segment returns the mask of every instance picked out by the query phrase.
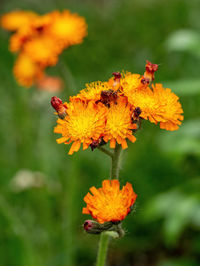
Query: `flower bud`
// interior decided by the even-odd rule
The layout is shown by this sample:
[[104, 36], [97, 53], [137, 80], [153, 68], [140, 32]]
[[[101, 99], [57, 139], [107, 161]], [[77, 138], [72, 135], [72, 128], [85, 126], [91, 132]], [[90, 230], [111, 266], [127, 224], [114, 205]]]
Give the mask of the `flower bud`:
[[52, 106], [56, 111], [59, 117], [59, 118], [64, 119], [66, 115], [66, 111], [67, 107], [63, 104], [61, 99], [55, 96], [51, 98], [51, 104]]
[[83, 226], [85, 231], [90, 234], [99, 234], [110, 229], [113, 225], [112, 222], [108, 222], [101, 224], [95, 221], [91, 220], [87, 220], [85, 221]]

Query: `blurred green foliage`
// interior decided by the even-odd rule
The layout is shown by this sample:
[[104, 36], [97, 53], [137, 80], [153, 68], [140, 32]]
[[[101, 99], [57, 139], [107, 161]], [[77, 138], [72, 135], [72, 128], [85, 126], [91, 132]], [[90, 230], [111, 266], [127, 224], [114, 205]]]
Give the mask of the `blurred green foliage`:
[[[72, 47], [63, 53], [57, 66], [48, 70], [52, 74], [59, 75], [66, 83], [65, 89], [60, 97], [65, 98], [83, 88], [85, 83], [97, 80], [107, 80], [112, 72], [124, 69], [132, 72], [143, 73], [146, 59], [160, 64], [159, 70], [156, 74], [156, 82], [163, 82], [179, 95], [183, 106], [185, 119], [180, 129], [176, 132], [167, 132], [152, 124], [144, 121], [141, 131], [137, 133], [137, 141], [125, 151], [120, 177], [122, 184], [127, 181], [131, 182], [138, 196], [135, 212], [126, 219], [123, 223], [127, 233], [123, 239], [111, 242], [108, 259], [109, 265], [116, 266], [122, 265], [199, 266], [200, 256], [200, 193], [200, 108], [200, 83], [199, 74], [200, 64], [199, 55], [200, 47], [199, 0], [164, 0], [134, 1], [74, 0], [68, 1], [58, 0], [8, 1], [2, 0], [0, 10], [1, 14], [16, 9], [33, 10], [42, 14], [55, 9], [69, 9], [85, 17], [88, 24], [88, 35], [83, 44]], [[49, 103], [51, 94], [38, 91], [34, 88], [27, 90], [18, 86], [13, 78], [12, 69], [15, 58], [8, 50], [8, 42], [9, 34], [1, 30], [0, 35], [0, 106], [1, 118], [0, 147], [1, 151], [0, 164], [0, 261], [2, 266], [45, 266], [78, 265], [83, 266], [94, 265], [98, 242], [98, 237], [84, 234], [81, 226], [87, 217], [81, 214], [81, 210], [84, 205], [83, 198], [91, 185], [100, 186], [102, 180], [108, 177], [110, 160], [105, 160], [105, 156], [98, 151], [80, 151], [72, 156], [67, 155], [68, 146], [56, 144], [53, 128], [57, 122]]]

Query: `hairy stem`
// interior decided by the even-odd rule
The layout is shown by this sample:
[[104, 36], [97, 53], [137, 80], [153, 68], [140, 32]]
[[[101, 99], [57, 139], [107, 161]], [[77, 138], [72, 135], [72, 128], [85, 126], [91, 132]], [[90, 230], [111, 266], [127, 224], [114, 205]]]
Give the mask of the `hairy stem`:
[[107, 253], [108, 248], [109, 236], [105, 233], [101, 233], [99, 244], [98, 256], [97, 257], [97, 262], [96, 266], [104, 266], [105, 264]]
[[111, 171], [110, 178], [111, 179], [118, 179], [119, 177], [120, 160], [121, 151], [122, 151], [121, 145], [117, 144], [116, 145], [112, 159]]

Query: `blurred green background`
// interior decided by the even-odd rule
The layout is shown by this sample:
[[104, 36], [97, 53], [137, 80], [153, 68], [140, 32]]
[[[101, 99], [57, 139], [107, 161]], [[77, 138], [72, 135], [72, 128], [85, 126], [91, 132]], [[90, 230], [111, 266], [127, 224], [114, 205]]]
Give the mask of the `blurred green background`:
[[[126, 70], [137, 73], [143, 73], [146, 60], [160, 64], [155, 80], [171, 87], [178, 95], [183, 106], [185, 119], [179, 131], [167, 132], [146, 121], [142, 125], [141, 131], [137, 132], [137, 141], [125, 150], [120, 177], [121, 183], [131, 182], [138, 196], [135, 212], [128, 216], [123, 224], [127, 235], [122, 239], [113, 241], [109, 247], [108, 266], [144, 266], [148, 265], [169, 266], [198, 266], [200, 259], [200, 109], [200, 20], [199, 0], [134, 0], [123, 0], [119, 1], [109, 0], [54, 0], [18, 0], [1, 0], [0, 13], [8, 12], [14, 9], [32, 10], [42, 14], [57, 9], [69, 9], [85, 17], [88, 24], [88, 35], [82, 44], [70, 48], [61, 55], [59, 63], [56, 67], [49, 69], [49, 73], [60, 76], [65, 82], [65, 90], [58, 96], [64, 99], [84, 88], [85, 83], [97, 80], [107, 80], [114, 71]], [[56, 118], [50, 105], [51, 93], [37, 91], [34, 87], [28, 90], [17, 85], [12, 74], [12, 69], [15, 58], [8, 50], [9, 33], [0, 30], [0, 110], [1, 114], [0, 155], [0, 265], [5, 266], [83, 266], [94, 265], [98, 244], [99, 236], [87, 235], [82, 228], [83, 221], [89, 217], [80, 213], [84, 205], [83, 198], [91, 186], [100, 186], [103, 179], [108, 178], [110, 162], [100, 151], [80, 151], [72, 156], [67, 156], [68, 146], [57, 144], [53, 128], [56, 124]]]

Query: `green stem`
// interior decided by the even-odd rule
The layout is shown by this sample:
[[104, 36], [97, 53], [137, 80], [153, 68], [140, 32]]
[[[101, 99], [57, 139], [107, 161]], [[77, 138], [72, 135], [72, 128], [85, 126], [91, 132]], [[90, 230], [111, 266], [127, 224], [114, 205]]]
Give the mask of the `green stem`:
[[[99, 149], [111, 157], [112, 161], [111, 168], [111, 172], [110, 179], [118, 179], [119, 176], [120, 156], [122, 150], [121, 145], [117, 144], [115, 149], [114, 152], [115, 153], [112, 153], [105, 149], [102, 150], [102, 147]], [[105, 264], [108, 247], [109, 239], [110, 238], [108, 234], [104, 233], [101, 233], [99, 244], [98, 256], [97, 257], [97, 262], [96, 266], [104, 266]], [[119, 232], [118, 233], [119, 235]]]
[[111, 170], [110, 179], [118, 179], [119, 177], [120, 160], [120, 155], [122, 150], [121, 145], [117, 144], [116, 145], [112, 159], [112, 163]]
[[108, 248], [109, 236], [105, 233], [101, 233], [99, 245], [98, 255], [97, 258], [97, 262], [96, 266], [104, 266], [105, 264], [107, 253]]
[[112, 158], [113, 158], [114, 154], [105, 148], [100, 146], [99, 148], [98, 146], [98, 149]]

